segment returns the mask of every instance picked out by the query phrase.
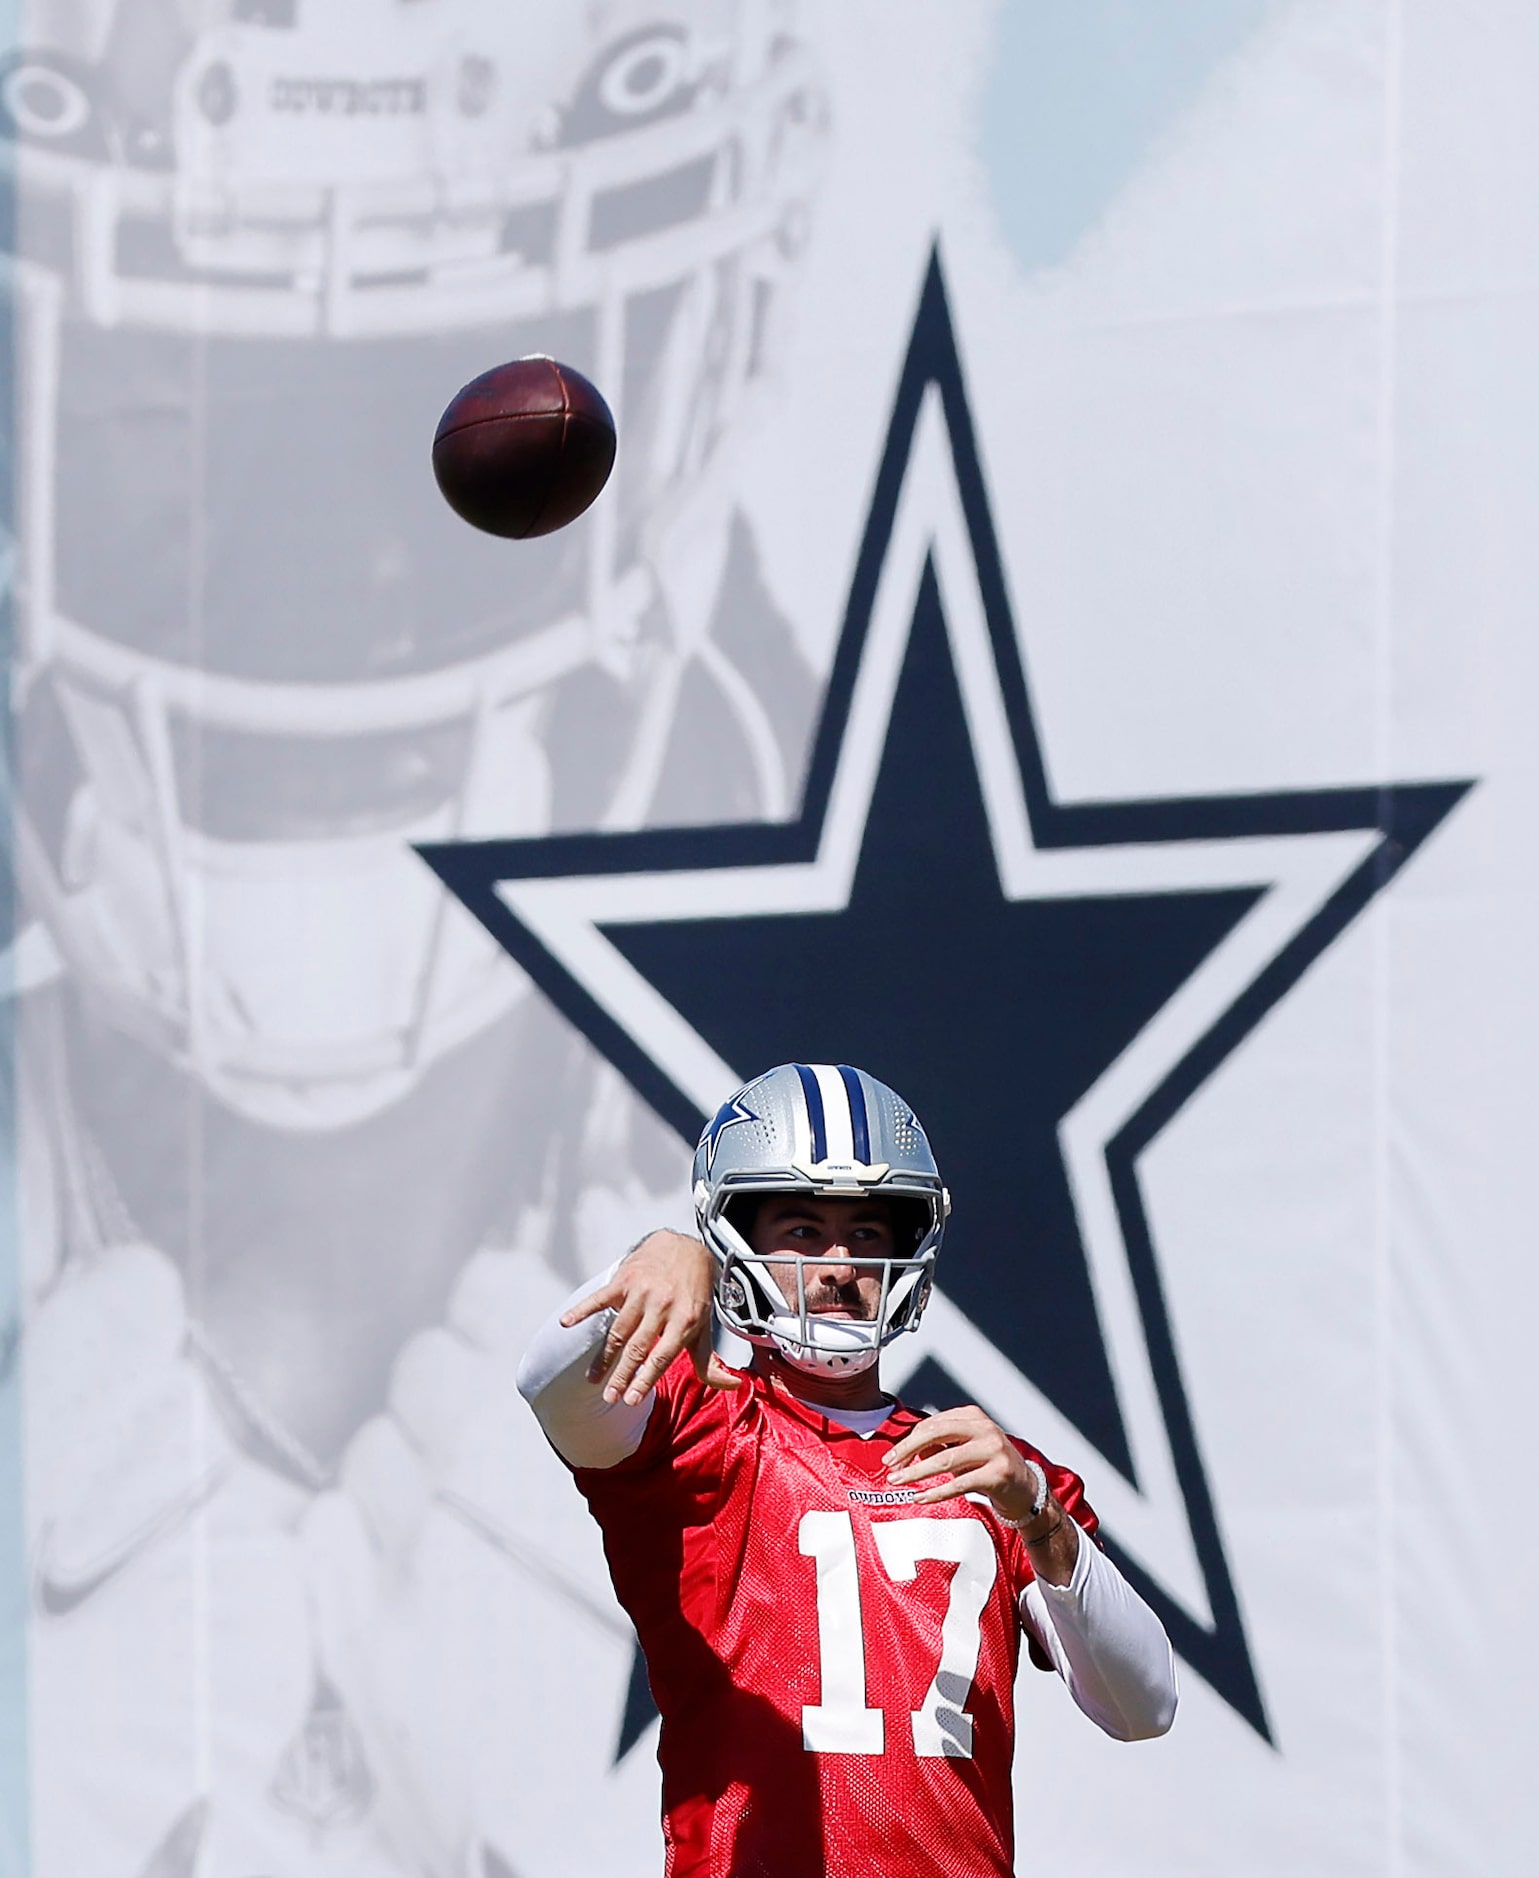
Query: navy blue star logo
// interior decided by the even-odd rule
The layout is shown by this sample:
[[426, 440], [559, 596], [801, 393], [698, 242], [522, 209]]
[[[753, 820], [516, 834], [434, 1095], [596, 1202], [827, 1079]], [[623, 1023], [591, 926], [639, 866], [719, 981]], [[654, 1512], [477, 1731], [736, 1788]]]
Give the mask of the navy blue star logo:
[[938, 1290], [919, 1336], [895, 1346], [883, 1377], [921, 1408], [970, 1398], [1087, 1476], [1112, 1555], [1159, 1612], [1184, 1660], [1268, 1740], [1268, 1717], [1183, 1376], [1140, 1175], [1141, 1158], [1192, 1097], [1447, 816], [1469, 785], [1458, 781], [1216, 797], [1077, 803], [1054, 798], [1043, 761], [938, 262], [931, 261], [899, 387], [797, 818], [777, 824], [452, 844], [422, 850], [443, 881], [687, 1143], [736, 1119], [718, 1106], [752, 1074], [784, 1060], [860, 1063], [915, 1103], [955, 1200]]
[[706, 1150], [706, 1164], [708, 1173], [714, 1165], [714, 1156], [722, 1133], [729, 1127], [762, 1119], [738, 1099], [734, 1097], [722, 1105], [707, 1125], [701, 1138]]

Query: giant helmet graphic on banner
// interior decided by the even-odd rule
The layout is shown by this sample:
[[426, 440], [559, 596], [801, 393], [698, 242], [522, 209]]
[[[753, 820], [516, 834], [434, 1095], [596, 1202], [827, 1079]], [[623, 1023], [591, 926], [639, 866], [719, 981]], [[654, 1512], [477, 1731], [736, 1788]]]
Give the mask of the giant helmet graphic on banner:
[[[442, 914], [427, 882], [410, 911], [391, 897], [392, 946], [361, 947], [307, 1011], [277, 935], [347, 953], [349, 930], [374, 933], [403, 840], [504, 829], [508, 806], [540, 822], [632, 824], [656, 813], [680, 696], [700, 685], [744, 752], [741, 807], [776, 814], [791, 794], [778, 708], [796, 722], [806, 705], [763, 698], [711, 632], [732, 525], [710, 487], [763, 363], [777, 285], [800, 237], [818, 144], [818, 97], [797, 47], [723, 5], [671, 20], [643, 7], [605, 8], [600, 32], [580, 8], [528, 35], [516, 14], [446, 4], [253, 7], [197, 36], [160, 0], [123, 0], [96, 62], [52, 52], [13, 55], [2, 92], [23, 151], [24, 348], [36, 362], [20, 445], [27, 641], [84, 775], [37, 864], [58, 941], [122, 1027], [188, 1064], [236, 1110], [284, 1128], [323, 1127], [369, 1114], [508, 1003], [516, 981]], [[615, 498], [585, 535], [529, 545], [513, 565], [425, 499], [421, 418], [488, 357], [537, 349], [587, 361], [623, 412], [627, 443]], [[669, 591], [667, 544], [715, 522], [716, 582]], [[610, 730], [575, 757], [570, 695]], [[278, 515], [249, 504], [280, 473], [293, 499]], [[274, 891], [287, 909], [276, 927], [261, 916]]]

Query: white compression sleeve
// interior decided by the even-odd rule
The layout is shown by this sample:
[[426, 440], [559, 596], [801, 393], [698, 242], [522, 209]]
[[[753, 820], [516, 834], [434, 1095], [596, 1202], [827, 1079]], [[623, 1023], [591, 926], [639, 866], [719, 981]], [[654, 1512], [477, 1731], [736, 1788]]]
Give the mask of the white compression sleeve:
[[1080, 1531], [1075, 1566], [1068, 1585], [1056, 1586], [1035, 1578], [1021, 1595], [1022, 1614], [1063, 1678], [1079, 1708], [1111, 1737], [1126, 1741], [1155, 1738], [1169, 1730], [1178, 1700], [1172, 1649], [1160, 1621], [1107, 1556]]
[[589, 1364], [611, 1326], [613, 1312], [600, 1312], [569, 1329], [561, 1324], [560, 1315], [611, 1281], [622, 1260], [582, 1287], [540, 1328], [521, 1360], [515, 1384], [533, 1409], [555, 1450], [573, 1467], [612, 1467], [635, 1452], [640, 1444], [656, 1397], [650, 1392], [640, 1404], [606, 1403], [600, 1385], [588, 1379]]

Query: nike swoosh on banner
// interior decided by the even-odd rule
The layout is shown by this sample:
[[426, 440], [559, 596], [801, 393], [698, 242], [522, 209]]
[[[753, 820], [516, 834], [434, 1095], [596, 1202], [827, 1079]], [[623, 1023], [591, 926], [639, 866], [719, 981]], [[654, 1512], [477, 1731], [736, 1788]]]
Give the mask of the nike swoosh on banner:
[[45, 1525], [39, 1537], [37, 1567], [34, 1575], [37, 1605], [50, 1616], [65, 1616], [80, 1606], [154, 1544], [180, 1527], [213, 1493], [225, 1478], [229, 1468], [222, 1463], [146, 1521], [87, 1572], [71, 1573], [58, 1570], [50, 1559], [56, 1540], [52, 1524]]

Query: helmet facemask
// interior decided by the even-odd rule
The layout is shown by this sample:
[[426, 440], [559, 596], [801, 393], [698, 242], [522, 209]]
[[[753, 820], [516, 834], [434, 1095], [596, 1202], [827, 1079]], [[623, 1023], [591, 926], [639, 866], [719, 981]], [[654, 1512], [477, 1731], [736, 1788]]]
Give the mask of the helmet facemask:
[[[809, 1374], [854, 1375], [873, 1367], [886, 1344], [917, 1327], [931, 1291], [935, 1258], [946, 1214], [942, 1193], [919, 1194], [820, 1189], [810, 1185], [790, 1187], [724, 1187], [700, 1216], [701, 1230], [717, 1262], [716, 1311], [725, 1327], [757, 1346], [773, 1348], [793, 1368]], [[879, 1200], [891, 1210], [895, 1242], [892, 1254], [865, 1256], [843, 1252], [838, 1258], [756, 1250], [751, 1241], [752, 1219], [758, 1199], [794, 1193], [823, 1198]], [[808, 1308], [807, 1267], [832, 1264], [878, 1275], [881, 1285], [871, 1318], [835, 1318]]]

